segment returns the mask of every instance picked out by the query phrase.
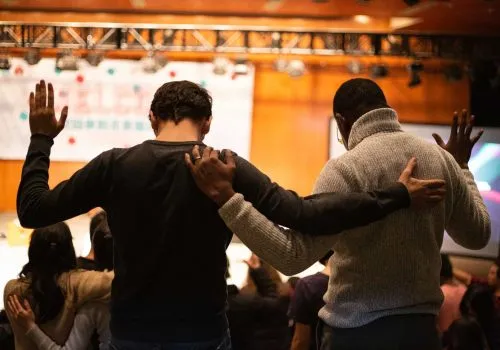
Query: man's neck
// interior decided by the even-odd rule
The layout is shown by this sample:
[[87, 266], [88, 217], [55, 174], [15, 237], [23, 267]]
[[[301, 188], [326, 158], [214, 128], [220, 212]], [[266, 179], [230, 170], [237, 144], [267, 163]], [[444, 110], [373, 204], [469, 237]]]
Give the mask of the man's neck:
[[170, 121], [164, 123], [161, 127], [159, 132], [156, 138], [157, 141], [176, 142], [185, 142], [192, 141], [199, 142], [203, 139], [198, 126], [189, 120], [184, 120], [176, 124]]

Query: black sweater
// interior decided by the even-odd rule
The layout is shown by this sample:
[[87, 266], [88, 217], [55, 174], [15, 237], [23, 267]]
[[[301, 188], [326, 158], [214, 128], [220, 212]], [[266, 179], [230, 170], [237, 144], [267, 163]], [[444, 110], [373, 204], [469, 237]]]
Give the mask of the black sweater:
[[[184, 154], [191, 151], [196, 142], [170, 142], [148, 141], [128, 149], [113, 149], [101, 154], [67, 180], [50, 190], [48, 184], [49, 157], [53, 139], [42, 135], [33, 135], [24, 165], [17, 201], [17, 210], [21, 224], [26, 227], [43, 227], [87, 212], [94, 207], [101, 207], [107, 212], [109, 225], [115, 241], [115, 277], [112, 287], [111, 328], [113, 335], [119, 339], [135, 341], [201, 341], [215, 338], [225, 333], [227, 326], [224, 310], [226, 299], [226, 285], [225, 280], [226, 262], [225, 251], [233, 236], [218, 214], [216, 205], [199, 191], [184, 161]], [[284, 190], [244, 159], [236, 157], [235, 191], [243, 194], [259, 211], [278, 224], [301, 231], [306, 234], [330, 234], [376, 221], [397, 210], [409, 206], [410, 199], [406, 188], [399, 184], [382, 191], [353, 194], [326, 194], [302, 198], [293, 192]]]

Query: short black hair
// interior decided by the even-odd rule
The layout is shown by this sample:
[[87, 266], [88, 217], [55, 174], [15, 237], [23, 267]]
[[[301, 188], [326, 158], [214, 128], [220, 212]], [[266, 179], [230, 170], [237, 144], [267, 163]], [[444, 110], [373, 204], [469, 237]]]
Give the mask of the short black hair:
[[327, 265], [330, 258], [334, 253], [332, 250], [329, 250], [328, 253], [319, 260], [320, 263], [325, 266]]
[[182, 119], [189, 118], [198, 121], [208, 118], [212, 116], [212, 99], [207, 90], [192, 82], [183, 80], [185, 81], [174, 81], [166, 83], [159, 88], [155, 94], [150, 108], [156, 118], [166, 121], [174, 121], [177, 125]]
[[440, 276], [443, 281], [443, 279], [445, 280], [453, 278], [453, 271], [451, 262], [448, 255], [446, 254], [441, 254], [441, 269]]
[[363, 78], [355, 78], [345, 82], [340, 86], [335, 95], [333, 101], [333, 110], [334, 114], [338, 113], [349, 119], [357, 119], [362, 115], [373, 109], [380, 108], [388, 108], [387, 100], [381, 88], [372, 80]]

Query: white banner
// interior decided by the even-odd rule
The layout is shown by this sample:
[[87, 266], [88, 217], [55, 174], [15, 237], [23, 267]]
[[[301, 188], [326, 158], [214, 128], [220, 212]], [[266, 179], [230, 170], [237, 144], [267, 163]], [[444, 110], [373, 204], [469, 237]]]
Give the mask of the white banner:
[[69, 115], [65, 130], [56, 138], [52, 153], [51, 159], [63, 161], [89, 161], [103, 151], [116, 147], [129, 147], [154, 137], [148, 118], [149, 108], [155, 91], [166, 82], [174, 80], [188, 80], [199, 84], [208, 90], [213, 98], [213, 120], [211, 130], [204, 142], [217, 148], [230, 148], [245, 158], [249, 158], [253, 94], [254, 70], [250, 67], [248, 75], [240, 76], [231, 75], [232, 67], [228, 68], [228, 74], [221, 76], [212, 73], [213, 63], [171, 62], [155, 74], [143, 73], [141, 62], [126, 60], [105, 60], [97, 67], [92, 67], [81, 59], [79, 71], [59, 71], [55, 69], [55, 59], [42, 59], [37, 65], [29, 66], [22, 58], [13, 58], [10, 71], [0, 71], [0, 159], [24, 159], [29, 142], [30, 134], [28, 119], [29, 108], [28, 103], [29, 92], [34, 90], [36, 82], [42, 79], [53, 83], [55, 90], [55, 105], [57, 116], [64, 105], [69, 105]]

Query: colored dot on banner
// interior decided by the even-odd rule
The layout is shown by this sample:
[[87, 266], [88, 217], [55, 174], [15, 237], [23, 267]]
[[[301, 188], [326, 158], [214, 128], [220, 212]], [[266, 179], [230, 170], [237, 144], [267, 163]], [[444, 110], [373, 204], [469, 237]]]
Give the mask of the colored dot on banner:
[[203, 88], [205, 88], [207, 85], [206, 81], [204, 80], [203, 79], [200, 83], [200, 86]]
[[55, 73], [59, 75], [61, 73], [61, 69], [57, 67], [55, 69]]
[[113, 68], [109, 68], [107, 71], [108, 74], [110, 75], [114, 75], [115, 71], [115, 69]]
[[20, 119], [24, 121], [28, 119], [28, 114], [26, 112], [22, 112], [21, 114], [20, 112]]
[[176, 76], [176, 72], [174, 71], [170, 71], [169, 74], [171, 78], [175, 78]]
[[82, 83], [84, 82], [84, 78], [83, 75], [79, 75], [81, 74], [77, 75], [76, 79], [78, 83]]
[[232, 80], [235, 80], [237, 78], [237, 74], [235, 73], [233, 73], [231, 77]]
[[74, 145], [76, 143], [76, 139], [74, 137], [70, 137], [68, 140], [68, 142], [70, 145]]
[[137, 84], [136, 83], [133, 87], [133, 91], [136, 93], [139, 93], [141, 90], [141, 86]]
[[22, 67], [18, 66], [15, 69], [14, 73], [17, 75], [23, 75], [23, 71], [24, 72]]

